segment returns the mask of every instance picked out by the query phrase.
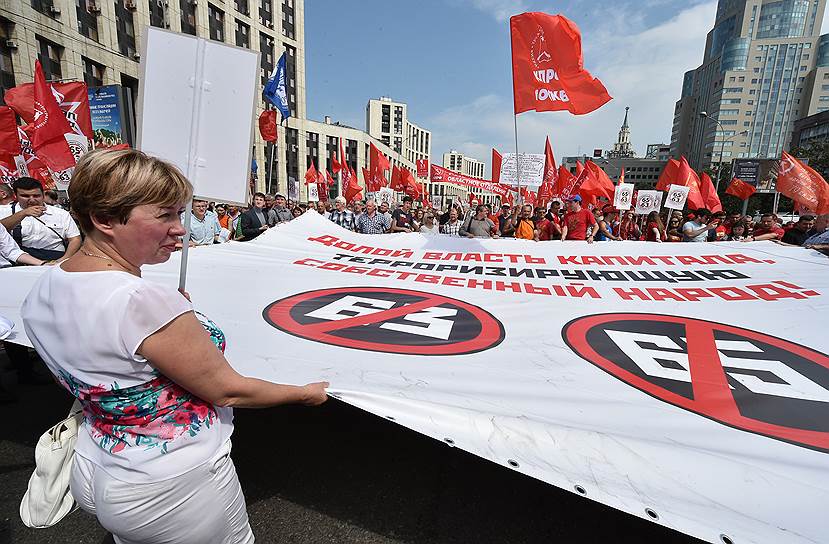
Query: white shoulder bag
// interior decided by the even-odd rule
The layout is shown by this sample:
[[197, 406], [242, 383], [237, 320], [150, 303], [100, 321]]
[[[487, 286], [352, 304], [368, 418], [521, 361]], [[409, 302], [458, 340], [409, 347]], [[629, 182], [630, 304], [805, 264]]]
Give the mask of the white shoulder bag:
[[70, 478], [78, 431], [83, 419], [81, 404], [75, 400], [67, 418], [61, 421], [44, 433], [40, 438], [35, 448], [35, 458], [36, 468], [29, 481], [27, 490], [20, 504], [20, 517], [26, 526], [32, 528], [47, 528], [57, 523], [76, 508], [69, 487]]

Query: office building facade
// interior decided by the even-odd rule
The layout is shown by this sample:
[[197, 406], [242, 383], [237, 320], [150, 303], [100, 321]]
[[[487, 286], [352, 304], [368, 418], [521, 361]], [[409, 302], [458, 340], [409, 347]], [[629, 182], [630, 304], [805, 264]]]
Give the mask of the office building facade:
[[699, 67], [685, 74], [680, 98], [675, 107], [671, 139], [672, 157], [686, 156], [693, 167], [699, 170], [722, 162], [729, 163], [736, 158], [774, 158], [789, 147], [794, 120], [829, 109], [829, 36], [819, 36], [826, 0], [719, 0], [714, 28], [708, 33], [703, 61]]

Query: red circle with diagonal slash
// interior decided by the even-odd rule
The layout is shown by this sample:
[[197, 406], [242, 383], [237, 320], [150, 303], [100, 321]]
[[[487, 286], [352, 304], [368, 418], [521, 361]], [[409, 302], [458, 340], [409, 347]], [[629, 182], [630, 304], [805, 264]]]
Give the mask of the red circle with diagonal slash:
[[[732, 427], [823, 452], [829, 452], [829, 423], [827, 403], [809, 399], [759, 394], [741, 387], [741, 383], [734, 381], [734, 373], [775, 384], [791, 385], [772, 372], [764, 373], [761, 365], [748, 370], [723, 366], [716, 342], [727, 340], [746, 342], [763, 352], [775, 353], [774, 363], [782, 363], [816, 385], [829, 393], [829, 358], [826, 354], [780, 338], [746, 329], [704, 320], [657, 314], [612, 313], [587, 316], [573, 320], [563, 327], [562, 335], [565, 341], [576, 354], [626, 383], [658, 399]], [[615, 345], [605, 331], [622, 330], [651, 335], [656, 330], [666, 330], [672, 327], [684, 335], [691, 384], [655, 377], [640, 371], [633, 360], [619, 345]], [[749, 355], [761, 362], [770, 361], [752, 351]], [[663, 353], [684, 353], [680, 351], [663, 351]]]
[[[424, 355], [460, 355], [478, 352], [495, 347], [503, 341], [505, 334], [503, 325], [487, 311], [466, 302], [440, 295], [410, 290], [378, 287], [350, 287], [315, 290], [301, 293], [273, 302], [264, 309], [263, 316], [270, 325], [295, 336], [314, 341], [348, 348], [399, 354]], [[372, 340], [337, 337], [338, 331], [353, 330], [358, 327], [385, 322], [437, 306], [454, 308], [465, 317], [466, 323], [461, 324], [476, 331], [473, 337], [430, 345], [384, 341], [382, 337], [390, 335], [378, 331]], [[317, 301], [340, 295], [381, 294], [392, 299], [398, 297], [411, 303], [365, 315], [336, 320], [318, 320], [312, 323], [302, 323], [297, 320], [297, 309], [301, 315]]]

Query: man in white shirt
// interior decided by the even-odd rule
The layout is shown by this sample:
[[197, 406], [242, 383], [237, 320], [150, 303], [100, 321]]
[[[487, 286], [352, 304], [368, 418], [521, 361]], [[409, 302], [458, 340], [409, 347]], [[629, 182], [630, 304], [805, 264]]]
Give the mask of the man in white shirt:
[[69, 213], [58, 207], [44, 204], [44, 191], [39, 181], [29, 177], [22, 177], [12, 183], [17, 202], [4, 206], [0, 206], [0, 224], [9, 231], [22, 250], [36, 258], [48, 261], [72, 256], [80, 248], [81, 240], [79, 229]]
[[[198, 199], [194, 199], [192, 204], [190, 241], [191, 245], [209, 245], [219, 241], [219, 236], [221, 232], [221, 227], [218, 220], [217, 214], [209, 210], [207, 201]], [[183, 213], [181, 219], [183, 225], [185, 218]]]

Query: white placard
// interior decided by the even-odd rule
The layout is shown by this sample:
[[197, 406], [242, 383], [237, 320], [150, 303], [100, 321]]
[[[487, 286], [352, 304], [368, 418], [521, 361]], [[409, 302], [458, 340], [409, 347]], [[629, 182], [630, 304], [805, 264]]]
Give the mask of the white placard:
[[443, 197], [439, 195], [432, 195], [431, 198], [432, 207], [438, 210], [442, 209], [443, 203]]
[[[545, 160], [545, 155], [541, 154], [536, 154], [520, 153], [521, 163], [521, 186], [533, 187], [542, 185]], [[503, 153], [500, 175], [500, 184], [518, 185], [518, 173], [516, 165], [516, 153]]]
[[312, 183], [307, 186], [307, 191], [308, 199], [307, 197], [308, 202], [315, 202], [319, 201], [318, 187], [316, 183]]
[[671, 184], [669, 187], [665, 201], [665, 207], [667, 208], [681, 210], [684, 208], [690, 189], [690, 187]]
[[148, 27], [142, 50], [141, 92], [138, 109], [138, 147], [145, 152], [172, 162], [181, 169], [194, 185], [194, 195], [212, 200], [243, 204], [247, 201], [249, 171], [251, 162], [254, 110], [259, 74], [259, 53], [242, 48], [229, 46], [218, 42]]
[[643, 191], [641, 189], [637, 194], [635, 212], [636, 214], [645, 215], [653, 211], [659, 211], [661, 207], [662, 195], [663, 195], [662, 191], [652, 190]]
[[384, 202], [386, 202], [390, 207], [393, 206], [395, 198], [393, 190], [387, 187], [382, 187], [379, 191], [375, 193], [375, 196], [377, 204]]
[[28, 177], [30, 175], [27, 164], [25, 159], [22, 155], [14, 156], [14, 160], [19, 177], [20, 176], [24, 176]]
[[625, 183], [621, 183], [616, 186], [614, 192], [614, 207], [620, 210], [627, 210], [631, 208], [633, 192], [634, 187], [633, 184]]

